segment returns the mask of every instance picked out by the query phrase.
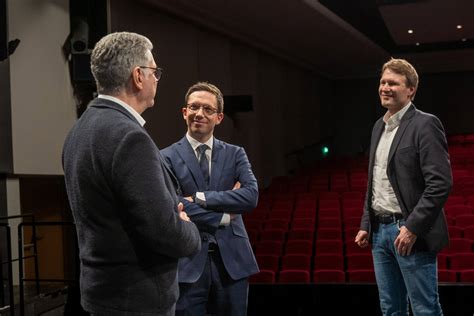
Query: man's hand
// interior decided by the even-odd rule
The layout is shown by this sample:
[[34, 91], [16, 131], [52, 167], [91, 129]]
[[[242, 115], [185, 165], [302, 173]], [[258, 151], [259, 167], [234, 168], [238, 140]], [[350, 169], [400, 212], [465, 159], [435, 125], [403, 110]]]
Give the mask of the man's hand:
[[360, 229], [355, 238], [355, 244], [356, 242], [359, 246], [359, 247], [363, 248], [367, 247], [369, 243], [368, 238], [368, 232]]
[[190, 219], [184, 211], [184, 205], [180, 202], [178, 205], [178, 214], [181, 219], [185, 221], [190, 221]]
[[184, 199], [188, 200], [190, 202], [194, 202], [192, 196], [187, 196], [189, 197], [184, 197]]
[[406, 256], [410, 255], [413, 246], [416, 241], [417, 237], [416, 235], [411, 232], [404, 226], [400, 227], [400, 232], [396, 239], [394, 243], [394, 245], [398, 253], [402, 256]]

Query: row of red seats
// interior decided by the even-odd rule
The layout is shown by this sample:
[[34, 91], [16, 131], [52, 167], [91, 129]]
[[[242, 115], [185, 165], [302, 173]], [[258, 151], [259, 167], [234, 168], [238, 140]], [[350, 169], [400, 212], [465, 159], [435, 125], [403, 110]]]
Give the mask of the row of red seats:
[[[344, 271], [333, 269], [326, 270], [317, 270], [313, 271], [305, 270], [283, 270], [277, 273], [270, 270], [262, 270], [257, 274], [250, 277], [250, 283], [282, 283], [286, 284], [301, 283], [342, 283], [346, 282], [351, 283], [375, 283], [375, 275], [373, 270], [360, 270]], [[455, 271], [443, 269], [438, 269], [438, 282], [448, 282], [450, 283], [459, 282], [474, 283], [474, 270]]]
[[[261, 240], [256, 242], [252, 242], [256, 255], [273, 255], [280, 256], [283, 254], [300, 254], [304, 255], [319, 254], [339, 254], [344, 255], [369, 252], [369, 248], [361, 248], [356, 245], [354, 241], [355, 234], [353, 235], [347, 235], [345, 240], [343, 241], [339, 239], [326, 239], [328, 240], [318, 239], [314, 240], [309, 238], [305, 240], [297, 239], [288, 239], [288, 241], [276, 240]], [[450, 238], [450, 246], [442, 249], [440, 253], [443, 254], [470, 253], [474, 253], [474, 241], [463, 238]], [[356, 234], [356, 229], [352, 231]]]
[[[334, 269], [347, 271], [365, 269], [374, 269], [373, 264], [372, 255], [370, 251], [363, 253], [353, 253], [344, 255], [335, 253], [317, 253], [316, 255], [298, 254], [288, 254], [280, 256], [274, 255], [257, 254], [256, 257], [261, 269], [270, 270], [277, 272], [281, 270], [296, 269], [319, 270]], [[441, 269], [455, 270], [459, 272], [465, 270], [474, 270], [474, 252], [465, 252], [463, 253], [454, 253], [450, 254], [442, 253], [438, 253], [438, 268]]]

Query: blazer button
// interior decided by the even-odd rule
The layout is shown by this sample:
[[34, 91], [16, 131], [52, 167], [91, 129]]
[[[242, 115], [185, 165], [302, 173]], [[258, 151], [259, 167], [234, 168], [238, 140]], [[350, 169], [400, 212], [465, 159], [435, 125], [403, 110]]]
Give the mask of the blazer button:
[[203, 236], [202, 239], [204, 241], [208, 241], [208, 236]]

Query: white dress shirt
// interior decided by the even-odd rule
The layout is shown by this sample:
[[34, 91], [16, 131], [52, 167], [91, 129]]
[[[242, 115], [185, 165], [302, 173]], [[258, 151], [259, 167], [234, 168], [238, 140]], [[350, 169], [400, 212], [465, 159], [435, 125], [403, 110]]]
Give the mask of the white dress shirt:
[[98, 97], [99, 98], [109, 100], [117, 103], [123, 107], [134, 116], [141, 126], [145, 126], [144, 125], [146, 122], [138, 112], [129, 105], [123, 101], [115, 97], [108, 95], [99, 94]]
[[411, 103], [410, 102], [398, 112], [391, 116], [389, 112], [387, 111], [384, 116], [385, 128], [382, 134], [376, 150], [373, 170], [372, 187], [372, 208], [377, 214], [384, 213], [402, 213], [401, 209], [393, 189], [389, 181], [387, 174], [388, 155], [389, 155], [390, 148], [403, 116], [405, 114]]

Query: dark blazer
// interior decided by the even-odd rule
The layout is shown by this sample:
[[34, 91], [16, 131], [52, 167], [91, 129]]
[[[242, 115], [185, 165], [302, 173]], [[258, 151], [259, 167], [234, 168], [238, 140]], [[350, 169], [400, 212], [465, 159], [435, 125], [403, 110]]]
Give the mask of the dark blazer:
[[127, 110], [114, 102], [102, 99], [94, 99], [66, 137], [63, 152], [63, 163], [67, 191], [76, 226], [80, 253], [81, 273], [80, 277], [81, 293], [81, 303], [86, 310], [93, 313], [118, 315], [128, 312], [137, 315], [149, 313], [164, 315], [173, 314], [178, 295], [177, 276], [178, 258], [192, 255], [200, 250], [200, 235], [194, 223], [182, 221], [176, 212], [178, 200], [173, 183], [165, 168], [165, 164], [157, 147], [146, 131]]
[[[438, 251], [449, 243], [447, 225], [443, 207], [451, 190], [452, 182], [452, 175], [444, 129], [438, 118], [433, 115], [417, 110], [414, 105], [411, 105], [402, 118], [389, 152], [387, 170], [387, 175], [401, 208], [407, 229], [418, 236], [414, 249], [422, 250]], [[373, 169], [376, 149], [385, 125], [381, 117], [375, 124], [372, 133], [369, 164], [368, 187], [365, 201], [364, 212], [361, 223], [361, 229], [370, 232], [371, 223], [373, 219], [373, 214], [371, 210]]]
[[[197, 192], [205, 192], [206, 204], [205, 210], [194, 203], [186, 203], [186, 212], [199, 228], [202, 239], [202, 249], [198, 254], [179, 260], [179, 282], [190, 283], [196, 282], [202, 273], [207, 259], [209, 234], [213, 234], [216, 239], [224, 265], [231, 278], [235, 280], [247, 277], [259, 271], [242, 218], [241, 213], [250, 211], [255, 208], [258, 200], [258, 189], [257, 182], [246, 154], [243, 148], [214, 139], [209, 190], [205, 190], [206, 185], [196, 156], [186, 137], [161, 151], [180, 183], [183, 196], [190, 196]], [[223, 212], [238, 214], [227, 226], [219, 227]], [[241, 184], [241, 189], [231, 190], [238, 180]]]

